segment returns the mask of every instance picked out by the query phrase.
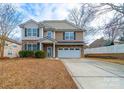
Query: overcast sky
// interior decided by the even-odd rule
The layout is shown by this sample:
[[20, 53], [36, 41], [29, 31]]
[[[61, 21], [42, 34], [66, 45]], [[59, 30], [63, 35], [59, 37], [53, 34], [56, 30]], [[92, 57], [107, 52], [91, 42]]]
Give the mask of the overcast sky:
[[56, 4], [58, 3], [54, 4], [50, 4], [50, 3], [48, 4], [44, 3], [34, 4], [29, 3], [25, 4], [14, 4], [20, 12], [22, 12], [24, 16], [24, 21], [30, 19], [34, 19], [38, 21], [47, 20], [56, 20], [61, 19], [59, 20], [66, 19], [67, 17], [69, 12], [67, 12], [71, 9], [77, 7], [75, 8], [79, 8], [80, 6], [80, 4], [63, 4], [65, 3], [61, 4]]

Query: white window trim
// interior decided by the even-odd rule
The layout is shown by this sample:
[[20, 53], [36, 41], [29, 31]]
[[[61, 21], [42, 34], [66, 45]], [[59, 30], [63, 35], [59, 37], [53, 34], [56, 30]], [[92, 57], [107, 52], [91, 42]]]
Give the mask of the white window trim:
[[47, 38], [48, 36], [48, 32], [51, 32], [51, 37], [52, 39], [54, 34], [53, 31], [47, 31]]
[[[39, 29], [37, 28], [31, 28], [27, 28], [27, 37], [32, 37], [37, 37], [37, 33], [38, 34], [36, 29]], [[34, 36], [33, 34], [33, 30], [35, 29], [36, 31], [36, 35]], [[31, 29], [31, 36], [28, 35], [29, 31], [28, 33], [29, 29]]]
[[41, 28], [41, 36], [43, 39], [44, 35], [43, 28]]
[[56, 38], [55, 35], [55, 30], [53, 33], [53, 38], [55, 39]]
[[[33, 44], [38, 45], [34, 43], [27, 43], [27, 47], [26, 50], [32, 51], [34, 51], [33, 49], [33, 45], [35, 45]], [[31, 50], [29, 50], [29, 49], [28, 45], [31, 44]]]
[[[64, 37], [65, 40], [71, 40], [75, 40], [73, 39], [75, 38], [71, 39], [71, 33], [75, 34], [73, 33], [75, 32], [65, 32]], [[66, 33], [68, 33], [69, 37], [68, 39], [66, 37]]]

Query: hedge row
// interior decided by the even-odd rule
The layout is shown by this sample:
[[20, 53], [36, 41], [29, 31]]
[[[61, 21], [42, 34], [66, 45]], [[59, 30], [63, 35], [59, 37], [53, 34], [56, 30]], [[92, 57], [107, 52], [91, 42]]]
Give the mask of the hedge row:
[[22, 50], [24, 51], [19, 51], [19, 56], [23, 58], [26, 57], [30, 57], [41, 58], [45, 58], [46, 56], [46, 52], [44, 51], [26, 51]]

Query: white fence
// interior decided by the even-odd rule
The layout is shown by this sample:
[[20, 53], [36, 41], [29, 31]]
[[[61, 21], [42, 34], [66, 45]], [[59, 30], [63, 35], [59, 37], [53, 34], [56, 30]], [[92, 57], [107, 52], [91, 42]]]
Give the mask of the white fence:
[[124, 53], [124, 44], [119, 44], [121, 45], [115, 45], [103, 47], [95, 48], [88, 48], [84, 50], [84, 54], [98, 54], [111, 53]]

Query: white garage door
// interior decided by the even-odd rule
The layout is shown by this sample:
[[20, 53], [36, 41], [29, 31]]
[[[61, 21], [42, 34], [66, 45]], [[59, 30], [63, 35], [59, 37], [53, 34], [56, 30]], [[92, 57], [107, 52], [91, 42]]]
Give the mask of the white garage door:
[[58, 57], [61, 58], [80, 58], [81, 52], [80, 53], [80, 48], [59, 48], [58, 51]]

